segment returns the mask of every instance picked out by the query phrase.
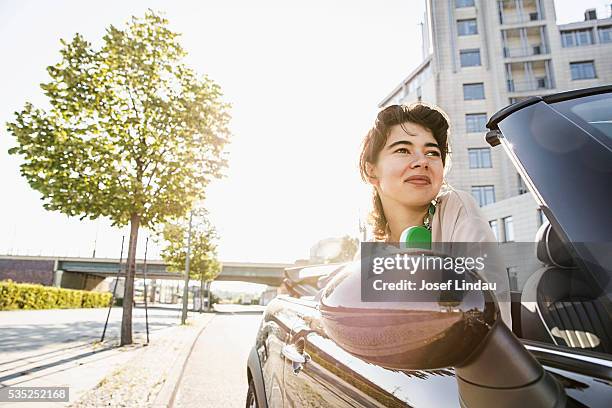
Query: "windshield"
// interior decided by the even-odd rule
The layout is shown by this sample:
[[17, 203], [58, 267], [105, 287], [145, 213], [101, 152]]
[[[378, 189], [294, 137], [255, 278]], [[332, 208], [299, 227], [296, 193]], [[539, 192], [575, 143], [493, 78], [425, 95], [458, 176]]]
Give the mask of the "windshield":
[[612, 94], [601, 94], [582, 98], [574, 99], [553, 104], [554, 108], [599, 139], [610, 148], [612, 148]]
[[566, 237], [584, 262], [588, 263], [599, 288], [606, 288], [610, 281], [609, 273], [612, 268], [612, 214], [610, 210], [612, 199], [611, 179], [612, 175], [612, 138], [610, 134], [610, 122], [612, 118], [611, 101], [612, 95], [607, 94], [578, 98], [549, 105], [542, 101], [523, 108], [509, 115], [498, 124], [503, 136], [501, 141], [522, 176], [531, 185], [547, 216], [559, 234]]

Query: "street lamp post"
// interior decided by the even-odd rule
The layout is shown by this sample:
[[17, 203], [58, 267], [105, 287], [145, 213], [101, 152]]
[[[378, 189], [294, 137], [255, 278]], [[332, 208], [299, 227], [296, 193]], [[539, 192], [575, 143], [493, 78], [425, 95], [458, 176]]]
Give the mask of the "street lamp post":
[[187, 249], [185, 268], [185, 275], [183, 295], [183, 301], [182, 310], [181, 323], [183, 326], [186, 322], [188, 303], [188, 292], [189, 278], [190, 264], [191, 242], [191, 234], [192, 224], [193, 210], [191, 210], [190, 213], [188, 232]]

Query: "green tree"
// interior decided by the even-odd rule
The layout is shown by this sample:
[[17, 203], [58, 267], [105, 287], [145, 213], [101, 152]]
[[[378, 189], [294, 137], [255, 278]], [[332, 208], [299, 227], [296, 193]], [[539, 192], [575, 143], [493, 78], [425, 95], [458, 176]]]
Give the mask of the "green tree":
[[47, 68], [51, 81], [40, 85], [49, 101], [49, 109], [36, 108], [29, 102], [6, 127], [16, 137], [17, 145], [8, 153], [22, 155], [21, 173], [33, 188], [41, 193], [45, 208], [84, 218], [109, 217], [116, 226], [130, 225], [130, 229], [121, 338], [121, 345], [132, 343], [132, 305], [136, 250], [139, 226], [150, 228], [172, 217], [180, 217], [186, 213], [194, 200], [203, 198], [205, 187], [213, 179], [221, 176], [221, 170], [227, 165], [223, 149], [229, 138], [229, 106], [222, 102], [220, 87], [207, 77], [198, 75], [184, 63], [185, 52], [178, 42], [178, 35], [168, 29], [168, 21], [150, 9], [142, 19], [134, 17], [122, 30], [110, 25], [103, 38], [101, 48], [95, 49], [78, 33], [70, 42], [62, 41], [61, 61]]
[[340, 251], [337, 255], [327, 261], [331, 263], [338, 262], [352, 261], [359, 248], [359, 239], [355, 238], [346, 235], [341, 238], [341, 247]]
[[[213, 281], [221, 270], [221, 265], [217, 259], [215, 242], [218, 237], [215, 229], [207, 218], [207, 213], [205, 209], [198, 209], [193, 211], [193, 216], [191, 222], [190, 278], [205, 281]], [[187, 244], [189, 229], [189, 216], [166, 222], [160, 234], [165, 244], [161, 254], [168, 266], [170, 271], [177, 272], [184, 272], [186, 264]]]

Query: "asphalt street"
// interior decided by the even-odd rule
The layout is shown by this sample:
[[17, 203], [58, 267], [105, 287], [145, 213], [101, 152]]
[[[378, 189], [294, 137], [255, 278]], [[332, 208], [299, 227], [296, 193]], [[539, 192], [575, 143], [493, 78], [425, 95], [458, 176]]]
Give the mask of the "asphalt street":
[[221, 407], [228, 408], [245, 406], [246, 396], [248, 387], [246, 373], [246, 365], [249, 352], [254, 343], [256, 334], [262, 317], [262, 306], [215, 305], [217, 313], [206, 327], [199, 337], [189, 358], [176, 397], [174, 407]]
[[[66, 347], [72, 343], [100, 340], [107, 315], [109, 309], [65, 309], [0, 311], [0, 362], [12, 354], [35, 352], [58, 346]], [[180, 310], [168, 307], [149, 308], [148, 315], [150, 333], [175, 325], [180, 323]], [[114, 307], [111, 311], [105, 339], [111, 341], [119, 339], [122, 314], [122, 309]], [[133, 310], [133, 332], [135, 338], [141, 338], [145, 333], [145, 309], [140, 307]]]

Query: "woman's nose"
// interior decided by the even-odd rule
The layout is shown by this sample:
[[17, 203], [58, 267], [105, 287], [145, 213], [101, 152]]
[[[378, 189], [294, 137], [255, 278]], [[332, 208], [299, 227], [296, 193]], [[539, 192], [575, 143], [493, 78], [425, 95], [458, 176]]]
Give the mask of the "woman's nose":
[[428, 164], [427, 159], [425, 155], [421, 153], [415, 153], [413, 159], [411, 163], [411, 168], [423, 167], [427, 168]]

